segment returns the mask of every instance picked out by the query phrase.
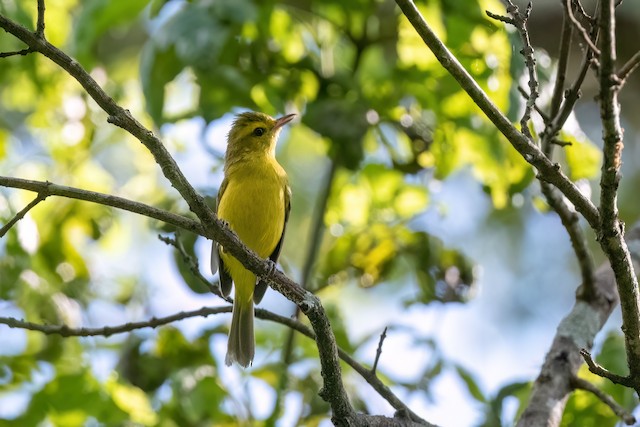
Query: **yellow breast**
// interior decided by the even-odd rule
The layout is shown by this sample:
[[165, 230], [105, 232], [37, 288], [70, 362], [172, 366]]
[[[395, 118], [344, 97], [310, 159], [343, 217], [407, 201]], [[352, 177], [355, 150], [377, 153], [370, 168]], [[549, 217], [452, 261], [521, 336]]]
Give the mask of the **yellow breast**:
[[285, 172], [274, 159], [262, 158], [240, 164], [231, 170], [227, 171], [228, 184], [219, 202], [218, 209], [218, 217], [228, 222], [230, 226], [244, 243], [261, 257], [266, 258], [273, 252], [282, 234], [285, 218], [285, 194], [287, 182]]

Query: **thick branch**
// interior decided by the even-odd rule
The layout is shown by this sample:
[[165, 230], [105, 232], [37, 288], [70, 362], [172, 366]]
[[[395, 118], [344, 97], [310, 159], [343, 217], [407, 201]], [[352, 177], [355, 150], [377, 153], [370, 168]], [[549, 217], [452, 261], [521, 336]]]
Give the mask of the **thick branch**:
[[593, 204], [562, 172], [558, 164], [550, 161], [538, 147], [523, 134], [517, 130], [501, 111], [496, 107], [486, 94], [435, 34], [411, 0], [396, 0], [396, 2], [419, 35], [441, 64], [458, 82], [461, 86], [497, 128], [523, 157], [523, 158], [537, 169], [539, 178], [556, 186], [574, 205], [592, 227], [598, 228], [600, 220], [600, 215]]
[[[550, 349], [538, 377], [534, 383], [529, 402], [518, 423], [518, 427], [533, 426], [559, 426], [567, 399], [575, 387], [574, 380], [583, 362], [582, 350], [591, 348], [596, 335], [601, 329], [618, 302], [614, 274], [608, 262], [599, 267], [595, 274], [594, 293], [591, 299], [581, 298], [582, 292], [578, 290], [575, 304], [570, 313], [561, 321]], [[640, 223], [628, 235], [629, 245], [637, 250], [637, 257], [640, 261]]]
[[623, 147], [619, 105], [617, 97], [620, 84], [615, 71], [616, 52], [614, 0], [603, 0], [600, 9], [600, 20], [601, 53], [600, 62], [600, 113], [603, 126], [603, 161], [600, 185], [601, 189], [600, 211], [601, 215], [601, 227], [598, 235], [601, 246], [611, 263], [615, 276], [620, 297], [627, 362], [630, 369], [630, 376], [635, 382], [634, 388], [640, 396], [640, 301], [638, 289], [638, 281], [632, 263], [631, 257], [624, 239], [624, 226], [619, 219], [617, 204], [617, 192], [620, 179], [620, 171]]
[[539, 426], [559, 426], [568, 396], [573, 390], [571, 379], [576, 376], [583, 362], [580, 352], [581, 348], [591, 348], [594, 339], [610, 315], [617, 302], [614, 280], [611, 268], [607, 265], [602, 267], [597, 271], [594, 289], [596, 293], [595, 298], [589, 301], [578, 299], [570, 313], [561, 321], [555, 337], [539, 374], [534, 383], [529, 402], [518, 423], [518, 427]]

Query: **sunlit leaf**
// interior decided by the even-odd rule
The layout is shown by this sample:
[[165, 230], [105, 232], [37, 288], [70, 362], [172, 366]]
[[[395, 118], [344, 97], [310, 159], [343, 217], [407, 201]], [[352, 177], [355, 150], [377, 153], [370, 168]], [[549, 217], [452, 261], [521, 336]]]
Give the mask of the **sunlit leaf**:
[[113, 397], [114, 403], [124, 411], [129, 414], [130, 420], [141, 425], [153, 425], [157, 422], [157, 418], [156, 414], [153, 410], [147, 394], [143, 391], [135, 387], [122, 384], [113, 381], [107, 384], [107, 388]]
[[602, 151], [591, 142], [585, 138], [580, 136], [573, 136], [567, 133], [561, 133], [560, 138], [571, 145], [565, 146], [564, 149], [570, 174], [571, 180], [588, 179], [592, 179], [599, 175], [602, 159]]
[[472, 373], [467, 370], [461, 366], [456, 366], [456, 370], [461, 380], [466, 384], [467, 390], [475, 400], [483, 403], [486, 402], [486, 397], [485, 397]]

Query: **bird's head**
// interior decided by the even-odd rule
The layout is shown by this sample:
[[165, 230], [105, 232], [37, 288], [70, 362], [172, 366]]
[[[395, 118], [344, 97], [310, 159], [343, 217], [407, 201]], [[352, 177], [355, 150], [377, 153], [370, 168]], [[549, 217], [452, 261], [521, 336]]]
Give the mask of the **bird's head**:
[[238, 115], [233, 124], [228, 136], [228, 141], [227, 156], [241, 155], [256, 153], [266, 153], [274, 155], [277, 139], [282, 126], [291, 121], [295, 116], [295, 114], [289, 114], [279, 118], [275, 119], [266, 114], [258, 112], [246, 112]]

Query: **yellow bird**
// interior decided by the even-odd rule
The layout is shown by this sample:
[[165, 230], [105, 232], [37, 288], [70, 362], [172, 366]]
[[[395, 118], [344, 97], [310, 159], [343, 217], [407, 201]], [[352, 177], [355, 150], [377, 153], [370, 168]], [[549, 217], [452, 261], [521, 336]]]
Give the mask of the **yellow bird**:
[[[295, 113], [275, 119], [263, 113], [247, 112], [237, 116], [228, 135], [228, 142], [224, 167], [224, 178], [217, 197], [217, 216], [228, 224], [244, 244], [263, 258], [269, 257], [275, 264], [281, 251], [286, 224], [289, 216], [291, 191], [288, 182], [287, 174], [275, 158], [275, 150], [278, 136], [282, 126], [293, 120]], [[234, 361], [246, 368], [253, 362], [255, 350], [254, 327], [254, 303], [260, 303], [268, 284], [260, 280], [214, 241], [210, 265], [214, 274], [219, 268], [221, 289], [225, 296], [229, 295], [233, 282], [235, 286], [234, 304], [225, 363], [229, 367]]]

